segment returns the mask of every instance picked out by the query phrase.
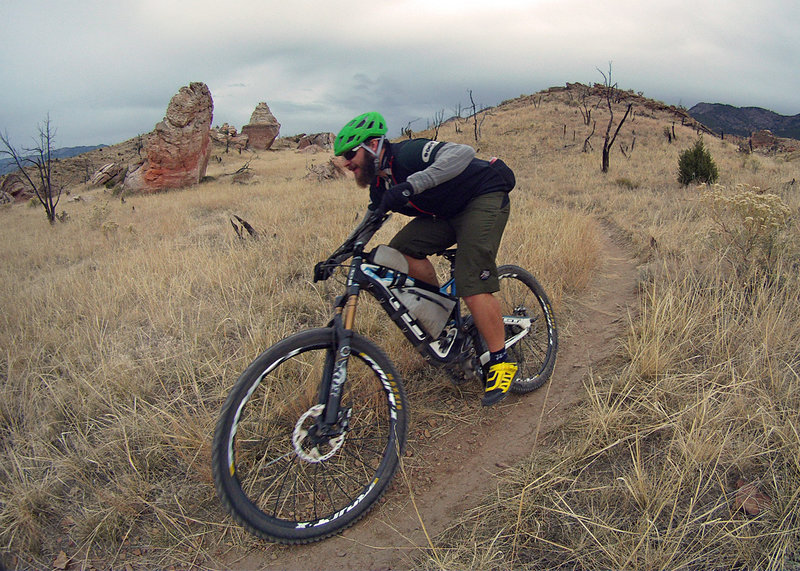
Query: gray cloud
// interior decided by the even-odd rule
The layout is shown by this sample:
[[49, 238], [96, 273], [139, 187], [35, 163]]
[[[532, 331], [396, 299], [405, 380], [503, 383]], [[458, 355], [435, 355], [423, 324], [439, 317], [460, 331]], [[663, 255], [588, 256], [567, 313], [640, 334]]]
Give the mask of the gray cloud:
[[385, 113], [393, 135], [410, 121], [419, 129], [439, 111], [467, 105], [471, 88], [478, 105], [491, 106], [505, 99], [571, 81], [599, 82], [610, 61], [619, 87], [631, 88], [668, 103], [687, 105], [705, 101], [766, 107], [784, 114], [796, 114], [800, 79], [794, 69], [800, 55], [800, 41], [794, 28], [800, 19], [800, 6], [792, 0], [729, 0], [724, 5], [682, 0], [647, 3], [636, 0], [612, 0], [602, 3], [586, 0], [496, 0], [493, 4], [475, 0], [425, 2], [418, 0], [353, 1], [345, 5], [307, 0], [233, 0], [229, 1], [125, 0], [111, 3], [88, 0], [78, 3], [58, 3], [41, 0], [4, 0], [0, 29], [0, 130], [25, 143], [48, 112], [57, 129], [57, 145], [113, 143], [150, 131], [163, 116], [171, 96], [192, 80], [208, 83], [215, 101], [215, 124], [245, 125], [257, 102], [266, 100], [282, 125], [282, 134], [335, 130], [355, 114], [372, 109]]

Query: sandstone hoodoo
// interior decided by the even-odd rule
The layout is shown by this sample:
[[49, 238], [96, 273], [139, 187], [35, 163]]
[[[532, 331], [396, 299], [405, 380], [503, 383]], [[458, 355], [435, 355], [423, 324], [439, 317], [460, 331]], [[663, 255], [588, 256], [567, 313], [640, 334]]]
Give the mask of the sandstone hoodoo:
[[260, 102], [256, 107], [250, 118], [250, 123], [242, 127], [241, 133], [248, 136], [248, 143], [249, 147], [259, 150], [266, 150], [270, 148], [280, 132], [280, 124], [270, 110], [266, 102]]
[[150, 192], [186, 187], [198, 183], [205, 175], [210, 153], [210, 130], [213, 114], [213, 102], [209, 88], [202, 82], [194, 82], [187, 86], [183, 86], [171, 100], [165, 117], [146, 138], [144, 146], [145, 158], [141, 164], [132, 166], [125, 179], [124, 186], [131, 191]]

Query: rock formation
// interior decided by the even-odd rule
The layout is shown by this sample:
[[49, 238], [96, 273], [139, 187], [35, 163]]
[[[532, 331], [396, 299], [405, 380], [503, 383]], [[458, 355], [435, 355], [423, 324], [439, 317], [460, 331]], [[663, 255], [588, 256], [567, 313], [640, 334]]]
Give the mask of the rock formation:
[[327, 163], [316, 165], [307, 166], [307, 173], [304, 178], [307, 180], [313, 180], [320, 181], [341, 179], [352, 175], [349, 170], [345, 168], [339, 157], [329, 159]]
[[248, 140], [248, 136], [243, 134], [238, 134], [236, 128], [226, 123], [219, 127], [215, 127], [210, 130], [210, 138], [220, 144], [225, 146], [226, 153], [231, 149], [236, 150], [240, 152], [247, 147]]
[[277, 137], [280, 129], [280, 125], [265, 102], [260, 102], [256, 107], [250, 118], [250, 123], [242, 127], [242, 134], [248, 136], [248, 145], [252, 148], [260, 150], [266, 150], [270, 148]]
[[797, 140], [778, 137], [773, 134], [770, 130], [762, 130], [752, 133], [750, 139], [742, 141], [738, 146], [741, 151], [749, 152], [758, 151], [763, 153], [770, 154], [785, 152], [791, 153], [800, 150], [800, 144]]
[[21, 176], [15, 173], [12, 173], [5, 176], [0, 184], [0, 191], [6, 195], [10, 201], [19, 202], [27, 200], [34, 196], [34, 192], [24, 181]]
[[304, 135], [301, 137], [298, 143], [298, 150], [302, 150], [313, 145], [316, 145], [325, 149], [331, 149], [335, 139], [335, 134], [327, 132], [329, 133], [320, 133]]
[[133, 165], [125, 178], [124, 187], [132, 191], [153, 192], [168, 189], [181, 188], [196, 184], [205, 176], [210, 150], [210, 138], [209, 134], [213, 113], [213, 102], [210, 91], [204, 83], [194, 82], [187, 86], [182, 87], [169, 103], [165, 117], [146, 138], [144, 145], [145, 159], [139, 166]]
[[126, 173], [126, 169], [124, 165], [115, 162], [111, 162], [104, 165], [93, 174], [88, 183], [93, 186], [98, 186], [110, 184], [113, 185], [122, 182]]

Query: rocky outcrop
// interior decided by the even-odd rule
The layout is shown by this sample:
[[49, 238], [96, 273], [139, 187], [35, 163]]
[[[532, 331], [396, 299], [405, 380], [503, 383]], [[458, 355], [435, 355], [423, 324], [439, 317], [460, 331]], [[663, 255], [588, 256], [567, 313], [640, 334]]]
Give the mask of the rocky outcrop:
[[247, 135], [249, 147], [259, 150], [266, 150], [270, 148], [280, 132], [280, 125], [265, 102], [260, 102], [256, 107], [250, 118], [250, 123], [242, 127], [242, 134]]
[[307, 173], [304, 178], [307, 180], [313, 180], [320, 181], [341, 179], [353, 175], [344, 166], [339, 157], [329, 159], [327, 163], [316, 165], [307, 166]]
[[739, 145], [739, 150], [747, 152], [752, 152], [756, 151], [767, 154], [786, 153], [797, 152], [800, 148], [800, 141], [793, 139], [777, 137], [769, 130], [762, 130], [753, 133], [749, 139], [741, 142]]
[[141, 164], [132, 166], [125, 178], [124, 185], [126, 189], [136, 192], [155, 192], [168, 189], [183, 188], [197, 183], [205, 176], [210, 150], [210, 128], [213, 115], [213, 102], [210, 91], [204, 83], [195, 82], [181, 88], [171, 100], [165, 117], [146, 138], [144, 145], [145, 159]]
[[302, 150], [313, 145], [316, 145], [324, 149], [331, 149], [335, 139], [335, 135], [332, 133], [317, 133], [315, 134], [303, 135], [298, 142], [298, 150]]
[[125, 166], [116, 162], [112, 162], [104, 165], [93, 174], [88, 183], [93, 186], [114, 185], [121, 183], [124, 179], [127, 170]]
[[243, 134], [238, 134], [236, 128], [226, 123], [219, 127], [215, 127], [210, 130], [210, 136], [213, 141], [225, 146], [226, 152], [232, 149], [240, 152], [247, 147], [248, 140], [248, 136]]
[[0, 192], [4, 193], [11, 201], [20, 202], [27, 200], [35, 195], [30, 185], [26, 184], [22, 177], [15, 173], [12, 173], [5, 176], [0, 184]]

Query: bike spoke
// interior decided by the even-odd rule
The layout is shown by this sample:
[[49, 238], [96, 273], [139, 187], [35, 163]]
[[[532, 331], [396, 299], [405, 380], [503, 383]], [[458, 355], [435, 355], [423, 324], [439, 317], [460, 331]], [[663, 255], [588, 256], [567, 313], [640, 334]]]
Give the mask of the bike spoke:
[[[403, 445], [395, 445], [397, 418], [403, 419], [402, 438], [405, 434], [404, 395], [386, 387], [382, 380], [389, 375], [396, 378], [394, 370], [379, 372], [376, 368], [383, 358], [361, 349], [350, 357], [346, 381], [342, 387], [339, 421], [341, 425], [326, 426], [321, 421], [321, 409], [317, 408], [320, 380], [330, 346], [324, 344], [293, 351], [264, 366], [267, 374], [254, 372], [257, 385], [244, 390], [245, 402], [228, 407], [239, 412], [234, 434], [235, 482], [247, 499], [267, 519], [252, 520], [249, 512], [236, 510], [232, 512], [260, 530], [269, 528], [268, 536], [313, 536], [346, 524], [363, 514], [365, 507], [381, 495], [397, 464], [396, 459], [387, 464], [383, 461]], [[215, 464], [215, 480], [226, 473]], [[399, 398], [401, 406], [393, 413], [393, 402]], [[285, 522], [275, 528], [268, 521]], [[329, 338], [315, 331], [314, 338]]]

